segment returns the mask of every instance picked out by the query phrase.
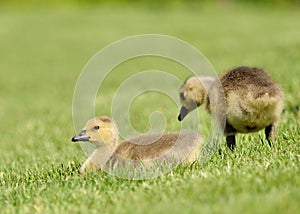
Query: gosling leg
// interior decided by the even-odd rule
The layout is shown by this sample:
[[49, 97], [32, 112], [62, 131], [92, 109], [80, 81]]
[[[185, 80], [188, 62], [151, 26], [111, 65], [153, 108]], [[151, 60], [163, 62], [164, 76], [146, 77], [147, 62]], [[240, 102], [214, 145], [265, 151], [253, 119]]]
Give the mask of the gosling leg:
[[235, 135], [229, 135], [231, 136], [227, 136], [226, 139], [227, 146], [232, 152], [235, 148], [236, 144]]
[[98, 167], [92, 162], [90, 158], [89, 157], [81, 167], [80, 170], [80, 174], [82, 175], [86, 173], [87, 172], [96, 172], [98, 169]]
[[265, 128], [265, 132], [266, 138], [270, 147], [272, 146], [272, 141], [274, 141], [275, 136], [275, 132], [276, 128], [274, 124], [272, 124], [270, 125]]

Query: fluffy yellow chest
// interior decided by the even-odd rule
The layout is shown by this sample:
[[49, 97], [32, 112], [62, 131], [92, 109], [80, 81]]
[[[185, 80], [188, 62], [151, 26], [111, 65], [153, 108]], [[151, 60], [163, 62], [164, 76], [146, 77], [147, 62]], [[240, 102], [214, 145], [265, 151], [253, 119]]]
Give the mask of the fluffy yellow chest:
[[268, 96], [268, 94], [256, 99], [254, 99], [251, 93], [241, 95], [236, 93], [229, 93], [226, 100], [227, 106], [226, 113], [227, 121], [232, 127], [236, 129], [237, 132], [244, 133], [255, 132], [260, 130], [273, 123], [277, 116], [277, 110], [276, 106], [278, 105], [275, 98]]

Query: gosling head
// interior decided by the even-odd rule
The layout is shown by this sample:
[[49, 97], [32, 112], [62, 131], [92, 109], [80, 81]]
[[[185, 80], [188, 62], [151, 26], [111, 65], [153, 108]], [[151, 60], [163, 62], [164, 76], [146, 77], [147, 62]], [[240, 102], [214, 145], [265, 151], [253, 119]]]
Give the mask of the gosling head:
[[85, 141], [89, 142], [98, 146], [102, 145], [104, 141], [104, 143], [114, 149], [118, 141], [118, 132], [116, 127], [113, 121], [108, 117], [104, 116], [100, 116], [89, 120], [86, 124], [81, 132], [76, 136], [75, 136], [71, 139], [73, 143], [74, 142], [81, 141]]
[[210, 77], [199, 77], [193, 76], [187, 79], [186, 79], [184, 83], [179, 90], [180, 101], [181, 101], [182, 106], [180, 110], [180, 112], [178, 116], [178, 120], [181, 121], [187, 116], [187, 114], [203, 104], [207, 99], [207, 91], [212, 84], [215, 80], [214, 78]]

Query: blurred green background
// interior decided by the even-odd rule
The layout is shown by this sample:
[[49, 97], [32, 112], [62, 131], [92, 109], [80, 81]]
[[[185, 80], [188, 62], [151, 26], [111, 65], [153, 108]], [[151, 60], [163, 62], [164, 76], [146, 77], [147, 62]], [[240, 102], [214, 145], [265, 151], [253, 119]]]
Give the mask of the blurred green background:
[[[235, 1], [130, 1], [123, 0], [115, 1], [70, 1], [42, 1], [0, 0], [0, 7], [0, 158], [0, 206], [3, 213], [22, 212], [69, 212], [82, 213], [92, 210], [105, 213], [152, 212], [160, 213], [166, 211], [177, 213], [219, 212], [226, 213], [254, 213], [259, 206], [262, 213], [294, 213], [299, 211], [300, 189], [299, 169], [300, 161], [299, 141], [300, 59], [300, 2], [295, 0]], [[77, 79], [83, 67], [94, 54], [114, 41], [130, 36], [149, 33], [174, 36], [193, 45], [207, 57], [219, 74], [238, 65], [260, 66], [266, 69], [274, 79], [280, 83], [286, 94], [286, 104], [277, 135], [277, 145], [272, 153], [268, 146], [260, 144], [263, 133], [238, 136], [238, 147], [235, 154], [228, 152], [222, 143], [223, 156], [215, 154], [206, 165], [193, 168], [179, 168], [172, 173], [153, 181], [133, 182], [115, 178], [102, 173], [81, 178], [76, 175], [80, 165], [86, 158], [79, 146], [70, 143], [70, 138], [75, 134], [72, 122], [72, 98]], [[122, 81], [134, 73], [144, 70], [164, 70], [176, 74], [182, 81], [190, 74], [181, 66], [168, 60], [146, 57], [129, 61], [116, 68], [101, 87], [96, 103], [96, 113], [110, 115], [110, 103], [114, 92]], [[174, 103], [154, 96], [150, 100], [143, 96], [132, 107], [133, 116], [132, 120], [133, 126], [139, 130], [144, 131], [148, 129], [148, 116], [154, 110], [161, 110], [166, 116], [171, 130], [178, 126], [176, 119], [178, 110]], [[205, 135], [210, 130], [204, 128]]]

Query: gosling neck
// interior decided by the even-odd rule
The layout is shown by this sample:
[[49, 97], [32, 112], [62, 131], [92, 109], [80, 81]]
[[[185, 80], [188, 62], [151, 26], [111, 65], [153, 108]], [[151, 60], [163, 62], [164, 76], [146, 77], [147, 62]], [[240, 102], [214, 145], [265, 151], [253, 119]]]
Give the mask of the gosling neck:
[[107, 128], [105, 131], [101, 136], [104, 143], [102, 144], [109, 147], [110, 149], [115, 150], [118, 145], [119, 139], [119, 137], [117, 129], [114, 127], [112, 128]]
[[199, 78], [204, 89], [203, 92], [203, 102], [207, 111], [211, 113], [210, 102], [209, 96], [211, 95], [211, 91], [213, 86], [214, 83], [215, 85], [216, 79], [217, 78], [206, 76], [208, 77], [201, 77]]

